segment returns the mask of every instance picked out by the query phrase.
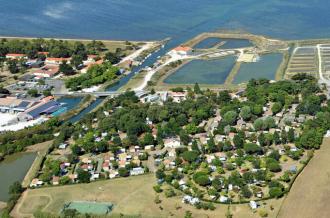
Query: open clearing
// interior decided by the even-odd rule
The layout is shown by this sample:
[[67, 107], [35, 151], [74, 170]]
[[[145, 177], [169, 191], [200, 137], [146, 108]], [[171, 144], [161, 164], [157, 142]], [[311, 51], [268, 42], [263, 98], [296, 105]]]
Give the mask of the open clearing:
[[[155, 183], [155, 179], [153, 174], [140, 176], [95, 182], [88, 184], [83, 184], [35, 189], [30, 189], [25, 192], [17, 204], [12, 212], [13, 217], [32, 217], [33, 212], [39, 209], [47, 212], [58, 213], [61, 209], [64, 203], [72, 201], [87, 201], [110, 202], [114, 204], [114, 209], [112, 214], [141, 215], [143, 217], [184, 217], [185, 211], [190, 210], [194, 217], [224, 217], [227, 210], [227, 205], [216, 205], [216, 210], [212, 211], [198, 210], [191, 206], [187, 205], [181, 203], [182, 196], [170, 198], [165, 198], [163, 194], [160, 194], [161, 204], [154, 204], [155, 194], [152, 187]], [[252, 212], [247, 204], [242, 205], [232, 205], [231, 210], [235, 217], [259, 217], [257, 213]], [[276, 210], [270, 212], [269, 205], [273, 205], [277, 209], [282, 200], [267, 201], [267, 207], [270, 217], [274, 217], [277, 212]]]
[[330, 139], [326, 138], [320, 150], [315, 152], [315, 155], [303, 171], [298, 177], [295, 182], [291, 190], [288, 195], [284, 201], [278, 216], [280, 218], [315, 218], [313, 217], [324, 218], [329, 217], [330, 211], [329, 203], [330, 201], [330, 168], [329, 164], [330, 156]]

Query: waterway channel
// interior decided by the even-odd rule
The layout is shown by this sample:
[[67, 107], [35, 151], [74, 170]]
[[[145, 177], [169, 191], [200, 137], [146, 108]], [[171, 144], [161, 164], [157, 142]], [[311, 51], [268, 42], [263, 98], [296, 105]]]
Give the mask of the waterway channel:
[[37, 154], [33, 153], [18, 153], [6, 157], [0, 164], [0, 201], [7, 201], [9, 197], [8, 193], [10, 185], [11, 185], [16, 181], [22, 181], [24, 178], [29, 169], [33, 162]]

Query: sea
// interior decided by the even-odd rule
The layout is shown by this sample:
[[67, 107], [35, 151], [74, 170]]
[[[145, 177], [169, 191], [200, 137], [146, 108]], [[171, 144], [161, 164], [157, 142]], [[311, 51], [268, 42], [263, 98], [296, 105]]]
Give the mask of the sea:
[[70, 38], [145, 40], [156, 40], [168, 37], [177, 40], [175, 44], [182, 42], [202, 32], [223, 29], [247, 31], [256, 34], [262, 34], [276, 38], [289, 39], [326, 38], [330, 37], [330, 18], [329, 14], [330, 0], [301, 0], [297, 1], [287, 0], [182, 0], [70, 0], [0, 0], [0, 35], [9, 36], [47, 37]]

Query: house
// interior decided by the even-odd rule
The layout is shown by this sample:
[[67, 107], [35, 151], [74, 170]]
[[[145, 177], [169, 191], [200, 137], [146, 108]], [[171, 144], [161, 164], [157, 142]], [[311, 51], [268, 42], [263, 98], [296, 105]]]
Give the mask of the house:
[[164, 139], [164, 146], [167, 148], [177, 148], [181, 146], [181, 143], [179, 138], [166, 138], [168, 139]]
[[193, 196], [185, 195], [182, 200], [182, 203], [186, 203], [186, 204], [188, 203], [192, 205], [195, 205], [199, 203], [201, 201], [197, 198], [196, 198], [191, 197]]
[[54, 64], [58, 65], [62, 63], [63, 61], [67, 61], [67, 63], [70, 63], [71, 58], [57, 58], [47, 57], [45, 61], [46, 64]]
[[176, 157], [176, 153], [175, 149], [171, 149], [168, 153], [169, 157]]
[[152, 145], [146, 145], [144, 149], [147, 151], [151, 151], [155, 149], [153, 148], [156, 146]]
[[186, 56], [192, 53], [192, 48], [185, 46], [179, 46], [171, 50], [168, 54], [172, 56]]
[[180, 103], [182, 101], [186, 100], [187, 93], [185, 92], [170, 92], [168, 93], [169, 97], [171, 97], [173, 100], [173, 102]]
[[119, 176], [119, 174], [117, 170], [110, 170], [109, 173], [109, 178], [112, 179]]
[[25, 54], [17, 53], [9, 53], [6, 55], [6, 59], [27, 59], [27, 56]]
[[39, 180], [38, 178], [34, 178], [31, 182], [30, 187], [35, 188], [35, 187], [39, 187], [39, 186], [43, 185], [43, 181]]
[[257, 202], [254, 201], [250, 201], [249, 206], [250, 206], [252, 210], [254, 210], [258, 208], [258, 206]]
[[134, 169], [130, 170], [130, 175], [133, 176], [140, 175], [144, 174], [144, 169], [141, 167], [135, 167], [137, 168], [132, 168]]
[[289, 169], [291, 173], [297, 173], [297, 166], [290, 166], [290, 169]]
[[53, 176], [52, 180], [52, 184], [55, 185], [59, 185], [59, 183], [60, 177], [56, 176]]
[[46, 65], [41, 68], [33, 72], [33, 75], [40, 77], [46, 78], [50, 78], [55, 76], [59, 71], [59, 67], [54, 65]]
[[62, 143], [57, 147], [60, 149], [66, 149], [68, 145], [67, 143]]
[[219, 201], [222, 203], [228, 202], [228, 197], [222, 196], [221, 195]]

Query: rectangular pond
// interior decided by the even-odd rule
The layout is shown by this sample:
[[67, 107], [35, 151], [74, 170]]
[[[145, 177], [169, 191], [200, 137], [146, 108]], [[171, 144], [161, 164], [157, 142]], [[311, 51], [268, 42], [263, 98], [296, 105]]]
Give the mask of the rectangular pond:
[[213, 47], [222, 41], [220, 38], [214, 37], [211, 37], [207, 38], [201, 41], [192, 48], [198, 49], [202, 49], [211, 48]]
[[280, 64], [281, 64], [283, 55], [279, 53], [272, 53], [274, 54], [270, 54], [262, 55], [260, 58], [258, 62], [250, 63], [242, 63], [241, 67], [240, 68], [233, 81], [234, 84], [238, 84], [249, 81], [249, 80], [253, 78], [256, 79], [263, 78], [271, 80], [274, 80], [276, 72]]
[[186, 64], [180, 68], [175, 72], [167, 77], [164, 81], [164, 83], [171, 84], [192, 84], [196, 83], [203, 84], [223, 84], [231, 71], [236, 61], [236, 57], [230, 56], [222, 59], [210, 60], [194, 60]]
[[0, 201], [7, 201], [9, 198], [9, 193], [8, 195], [9, 188], [14, 182], [19, 181], [21, 182], [24, 178], [26, 174], [31, 166], [33, 162], [36, 157], [36, 153], [19, 153], [8, 156], [0, 163]]
[[248, 47], [253, 46], [253, 45], [249, 40], [245, 39], [228, 39], [224, 38], [220, 40], [225, 41], [225, 42], [226, 43], [218, 48], [225, 49], [234, 49]]

